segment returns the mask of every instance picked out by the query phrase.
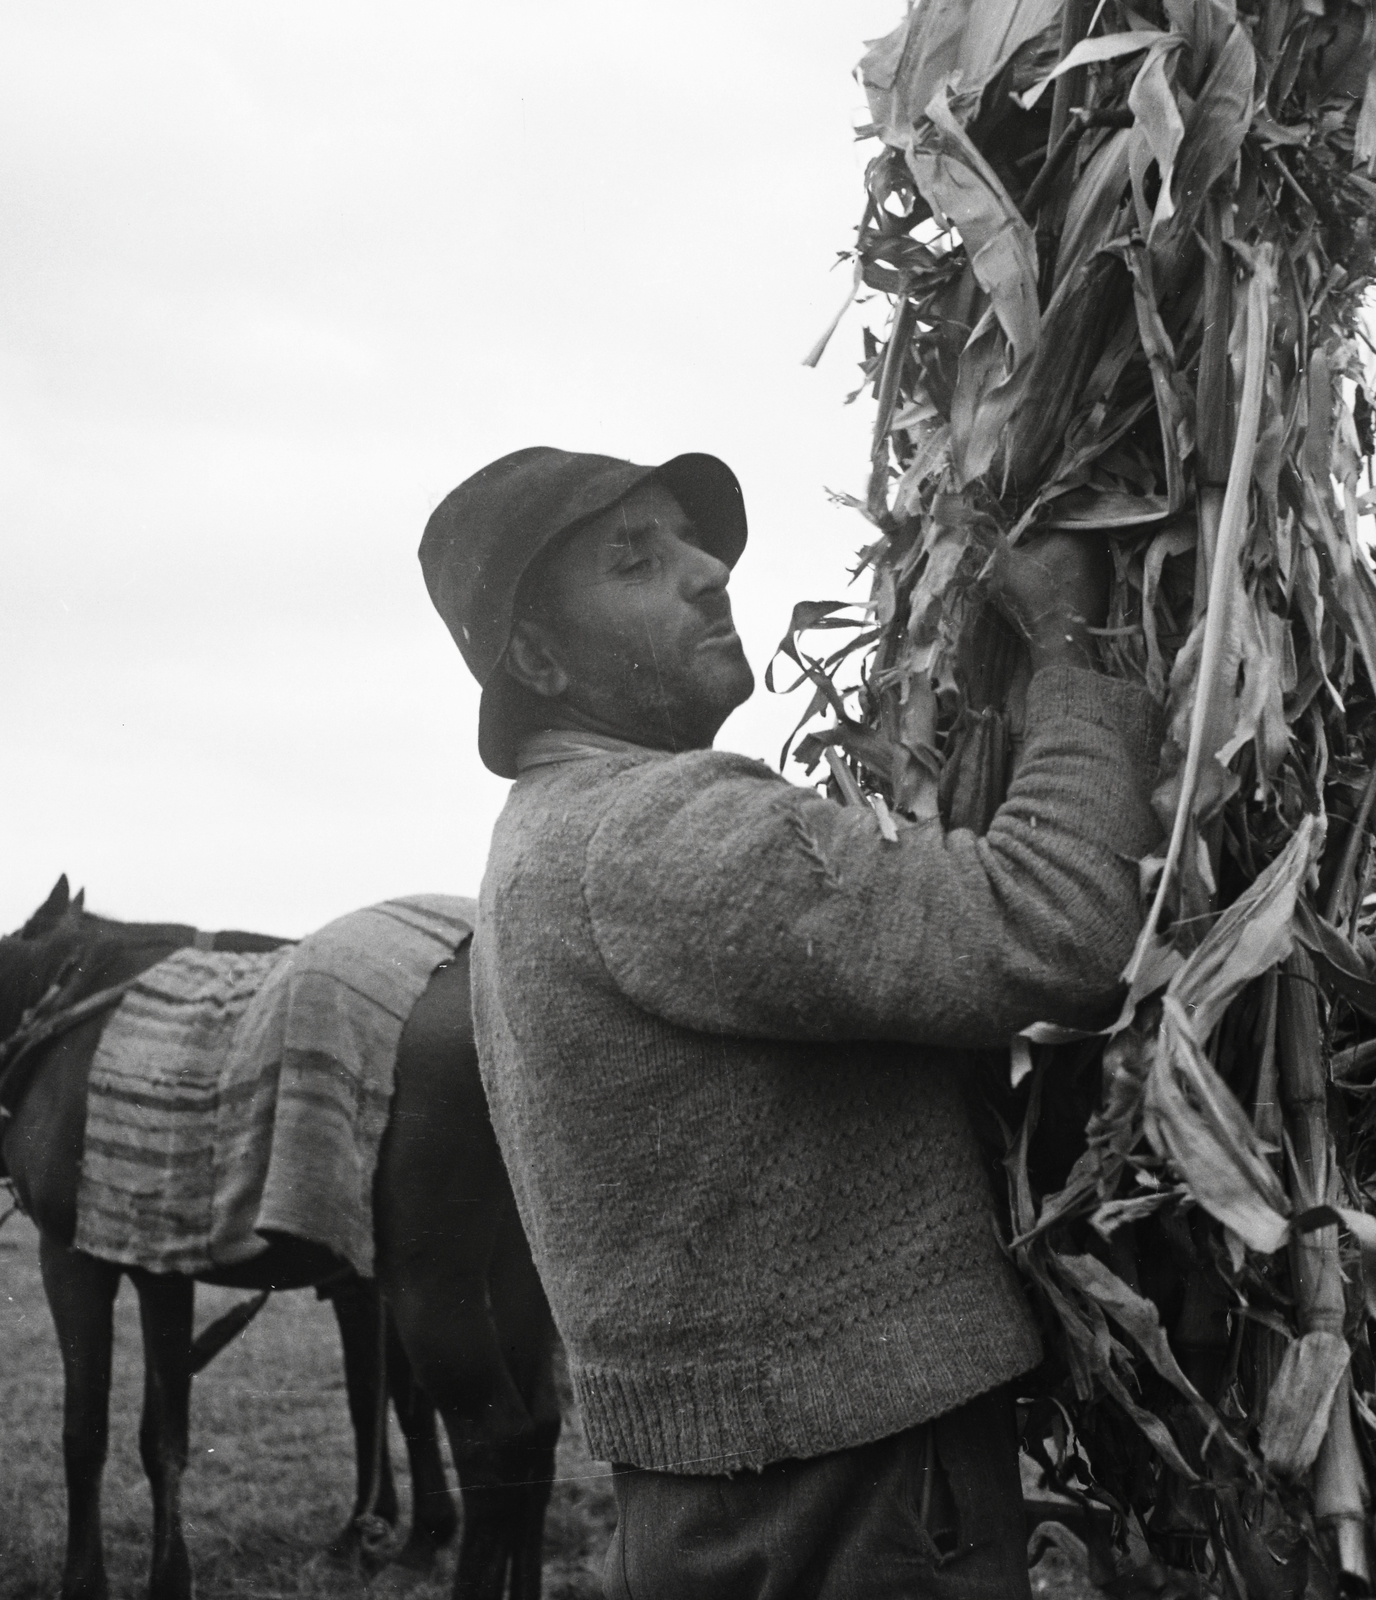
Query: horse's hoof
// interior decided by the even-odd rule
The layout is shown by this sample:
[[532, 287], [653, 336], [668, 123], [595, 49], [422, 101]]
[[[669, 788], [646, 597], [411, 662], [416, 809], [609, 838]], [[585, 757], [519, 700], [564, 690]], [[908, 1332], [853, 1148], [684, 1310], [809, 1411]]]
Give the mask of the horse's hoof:
[[103, 1571], [97, 1575], [73, 1580], [64, 1579], [60, 1592], [61, 1600], [109, 1600], [109, 1588]]
[[331, 1566], [341, 1566], [359, 1578], [367, 1578], [392, 1564], [392, 1536], [395, 1530], [375, 1516], [366, 1527], [357, 1518], [346, 1523], [320, 1554]]
[[418, 1570], [402, 1567], [398, 1562], [394, 1562], [365, 1580], [367, 1594], [370, 1600], [396, 1600], [408, 1594], [417, 1586], [425, 1581], [427, 1573]]
[[365, 1527], [361, 1518], [351, 1519], [322, 1553], [324, 1560], [365, 1577], [380, 1570], [391, 1563], [391, 1540], [394, 1529], [382, 1519], [373, 1517]]
[[446, 1548], [451, 1544], [458, 1532], [460, 1523], [451, 1501], [441, 1500], [438, 1506], [429, 1507], [423, 1515], [413, 1513], [412, 1527], [408, 1542], [422, 1542], [428, 1544], [437, 1552]]
[[419, 1536], [413, 1531], [403, 1547], [394, 1558], [392, 1565], [417, 1575], [429, 1574], [438, 1562], [442, 1544], [425, 1535]]
[[358, 1563], [358, 1550], [357, 1541], [351, 1525], [346, 1525], [334, 1539], [318, 1551], [316, 1559], [331, 1566], [356, 1570]]
[[179, 1554], [173, 1556], [160, 1571], [150, 1577], [148, 1593], [149, 1600], [195, 1600], [195, 1584], [188, 1553], [183, 1549]]
[[371, 1600], [390, 1600], [390, 1597], [409, 1594], [418, 1584], [424, 1581], [424, 1575], [401, 1567], [393, 1563], [365, 1580], [366, 1591]]

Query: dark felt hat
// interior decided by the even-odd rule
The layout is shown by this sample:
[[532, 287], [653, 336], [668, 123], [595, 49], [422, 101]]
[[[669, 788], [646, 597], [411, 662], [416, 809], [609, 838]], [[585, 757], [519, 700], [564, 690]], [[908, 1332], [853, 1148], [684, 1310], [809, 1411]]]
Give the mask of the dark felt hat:
[[732, 567], [745, 547], [747, 529], [741, 488], [733, 472], [719, 458], [703, 453], [682, 454], [659, 466], [643, 466], [615, 458], [533, 446], [499, 458], [459, 485], [436, 508], [426, 525], [418, 554], [430, 596], [482, 690], [478, 747], [484, 763], [500, 776], [515, 777], [515, 744], [520, 731], [513, 710], [515, 685], [499, 667], [510, 636], [518, 584], [534, 560], [560, 536], [603, 512], [649, 481], [663, 483], [693, 522], [705, 548]]

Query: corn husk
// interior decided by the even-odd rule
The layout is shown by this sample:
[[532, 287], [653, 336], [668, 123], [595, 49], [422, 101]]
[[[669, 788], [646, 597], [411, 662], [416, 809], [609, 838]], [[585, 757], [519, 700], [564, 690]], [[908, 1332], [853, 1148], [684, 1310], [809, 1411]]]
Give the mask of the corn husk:
[[811, 771], [825, 758], [837, 798], [983, 830], [1017, 760], [1026, 661], [981, 594], [978, 577], [996, 543], [1046, 528], [1110, 532], [1116, 573], [1099, 666], [1145, 687], [1164, 709], [1159, 856], [1143, 863], [1143, 926], [1112, 1033], [1072, 1044], [1019, 1040], [991, 1096], [1012, 1249], [1044, 1320], [1053, 1356], [1025, 1389], [1024, 1441], [1054, 1488], [1112, 1512], [1113, 1540], [1091, 1563], [1118, 1592], [1286, 1596], [1370, 1588], [1369, 1464], [1376, 1449], [1376, 1367], [1369, 1337], [1376, 1287], [1376, 970], [1366, 925], [1376, 744], [1376, 578], [1361, 530], [1373, 505], [1363, 303], [1376, 271], [1376, 13], [1353, 0], [922, 0], [859, 64], [878, 148], [866, 171], [864, 212], [851, 257], [860, 295], [888, 297], [887, 336], [865, 333], [863, 375], [877, 405], [865, 515], [871, 600], [859, 618], [837, 602], [800, 603], [781, 648], [814, 689], [796, 754]]

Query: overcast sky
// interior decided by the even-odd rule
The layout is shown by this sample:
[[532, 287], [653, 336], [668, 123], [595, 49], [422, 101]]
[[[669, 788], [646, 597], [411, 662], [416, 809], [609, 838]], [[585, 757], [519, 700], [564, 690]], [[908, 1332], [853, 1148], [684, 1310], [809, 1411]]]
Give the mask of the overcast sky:
[[[856, 383], [862, 313], [851, 314], [817, 372], [799, 364], [843, 296], [868, 147], [850, 137], [865, 103], [851, 72], [865, 41], [899, 21], [902, 0], [705, 0], [669, 9], [626, 3], [381, 4], [10, 3], [0, 53], [0, 499], [6, 560], [0, 596], [4, 849], [0, 856], [0, 928], [16, 926], [64, 869], [109, 914], [299, 933], [354, 907], [407, 891], [477, 892], [490, 829], [508, 786], [481, 767], [475, 746], [477, 692], [427, 599], [414, 553], [427, 513], [454, 484], [500, 453], [537, 442], [655, 461], [692, 448], [720, 453], [742, 478], [753, 537], [733, 584], [739, 626], [759, 674], [796, 599], [840, 596], [866, 525], [828, 502], [823, 489], [863, 490], [869, 406], [841, 404]], [[801, 705], [760, 690], [719, 742], [773, 760]]]

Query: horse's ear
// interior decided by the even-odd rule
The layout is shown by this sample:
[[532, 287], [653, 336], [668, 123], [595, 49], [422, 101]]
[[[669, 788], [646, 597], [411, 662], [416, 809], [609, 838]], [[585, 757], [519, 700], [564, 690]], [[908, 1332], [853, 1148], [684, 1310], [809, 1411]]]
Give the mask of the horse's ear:
[[60, 877], [44, 903], [33, 914], [20, 931], [21, 938], [38, 938], [50, 933], [69, 909], [70, 901], [69, 882], [65, 873]]
[[72, 899], [68, 910], [73, 914], [82, 912], [84, 908], [84, 901], [85, 891], [83, 886]]

